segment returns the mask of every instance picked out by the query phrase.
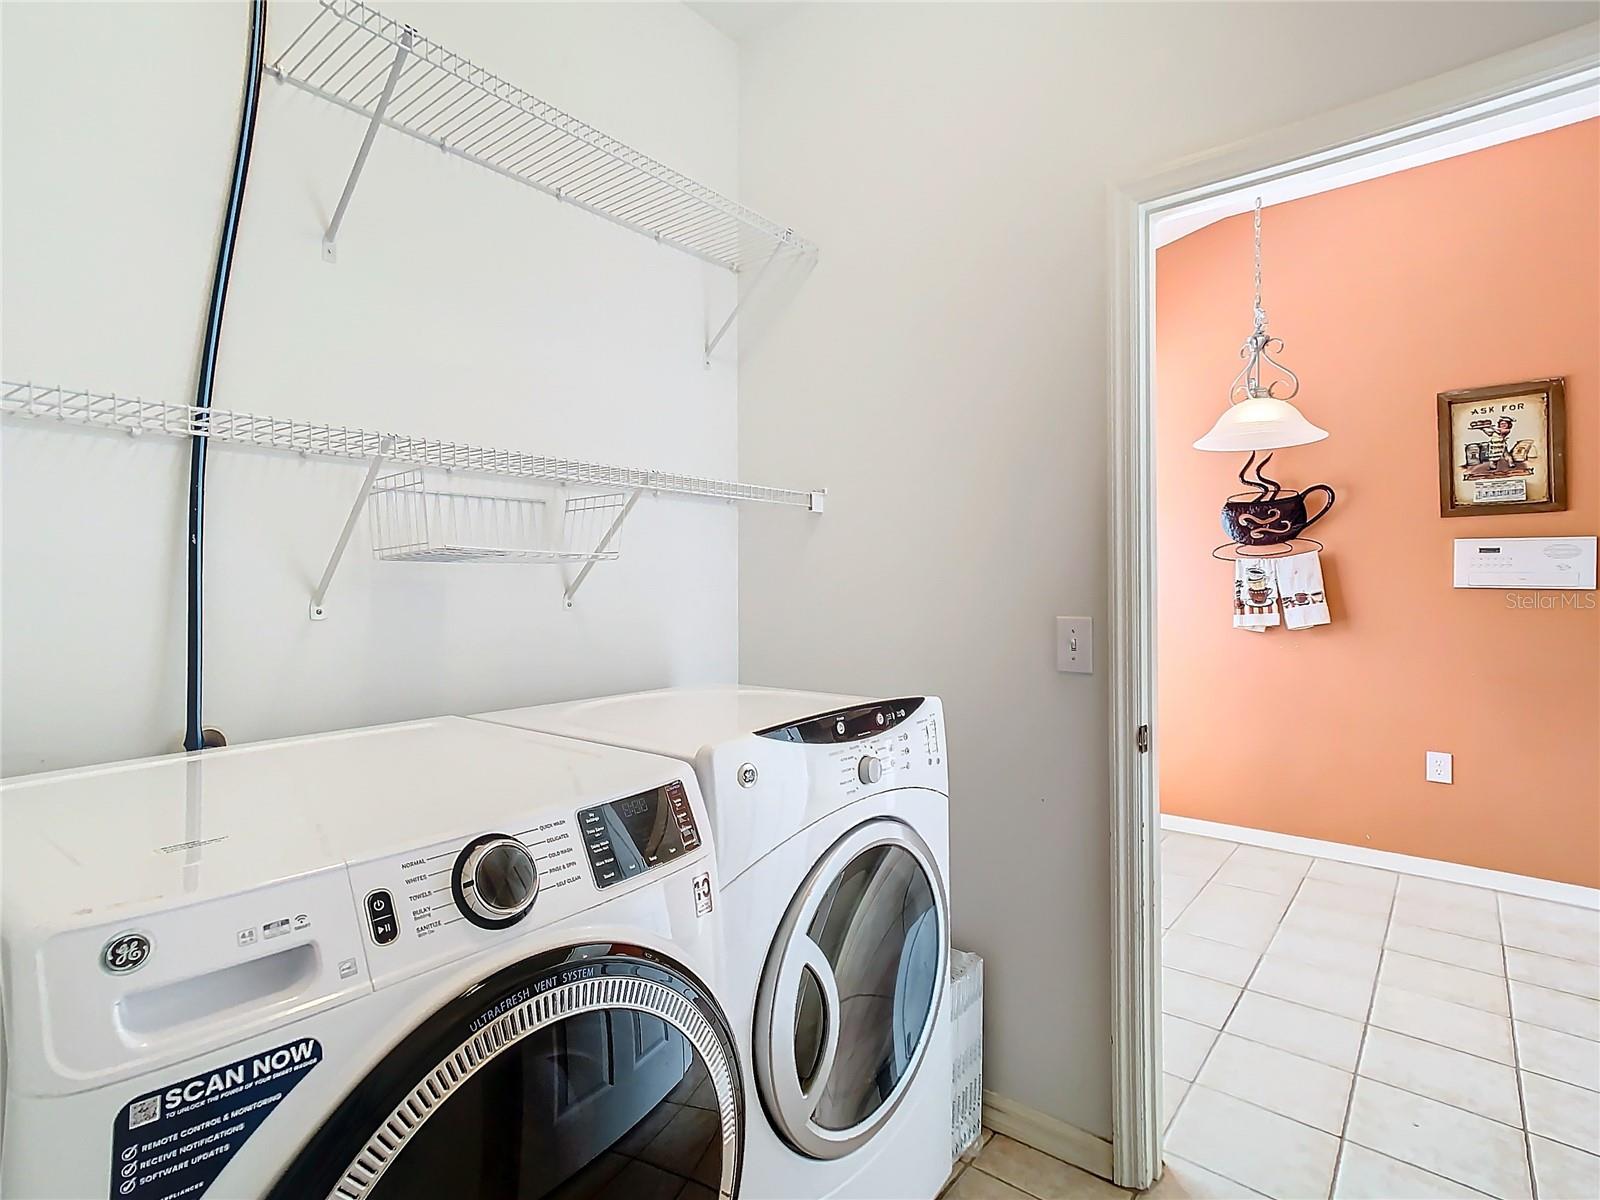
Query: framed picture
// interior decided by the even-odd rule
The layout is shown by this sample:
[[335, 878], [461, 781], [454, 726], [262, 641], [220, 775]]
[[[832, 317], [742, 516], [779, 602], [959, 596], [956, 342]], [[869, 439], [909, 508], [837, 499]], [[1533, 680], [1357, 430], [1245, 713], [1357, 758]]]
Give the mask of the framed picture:
[[1564, 379], [1554, 378], [1497, 386], [1441, 392], [1437, 395], [1441, 516], [1448, 517], [1473, 515], [1566, 511]]

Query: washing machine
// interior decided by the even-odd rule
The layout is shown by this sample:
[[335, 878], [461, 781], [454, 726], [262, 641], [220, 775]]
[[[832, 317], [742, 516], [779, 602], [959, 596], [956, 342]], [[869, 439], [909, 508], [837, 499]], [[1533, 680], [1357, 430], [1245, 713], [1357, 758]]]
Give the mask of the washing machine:
[[757, 1198], [867, 1200], [934, 1197], [949, 1175], [951, 1160], [951, 1060], [945, 992], [948, 969], [948, 775], [941, 704], [933, 696], [882, 700], [770, 689], [725, 687], [667, 690], [484, 714], [478, 719], [676, 757], [693, 767], [707, 801], [724, 891], [725, 986], [753, 1110], [747, 1123], [744, 1195]]
[[718, 992], [723, 899], [697, 779], [681, 762], [454, 718], [180, 755], [11, 781], [0, 794], [3, 879], [4, 1124], [0, 1131], [0, 1192], [11, 1200], [57, 1197], [150, 1200], [413, 1198], [423, 1200], [733, 1197], [739, 1191], [744, 1101], [734, 1038]]

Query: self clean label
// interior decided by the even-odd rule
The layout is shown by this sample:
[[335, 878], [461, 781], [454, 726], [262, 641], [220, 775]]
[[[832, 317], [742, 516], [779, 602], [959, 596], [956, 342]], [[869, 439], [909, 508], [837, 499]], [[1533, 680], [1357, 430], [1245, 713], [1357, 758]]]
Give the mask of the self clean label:
[[114, 1124], [109, 1200], [192, 1200], [203, 1195], [246, 1141], [284, 1097], [322, 1060], [320, 1042], [306, 1037], [171, 1084], [131, 1101], [119, 1114]]

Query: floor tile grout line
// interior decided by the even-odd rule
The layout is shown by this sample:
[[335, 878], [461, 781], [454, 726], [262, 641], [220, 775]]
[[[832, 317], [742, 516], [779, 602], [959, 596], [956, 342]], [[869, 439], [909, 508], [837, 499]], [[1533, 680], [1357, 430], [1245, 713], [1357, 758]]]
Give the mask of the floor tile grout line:
[[[1340, 1140], [1340, 1135], [1329, 1130], [1309, 1123], [1299, 1118], [1280, 1112], [1257, 1101], [1234, 1095], [1208, 1084], [1200, 1084], [1206, 1089], [1235, 1102], [1327, 1137]], [[1207, 1164], [1196, 1162], [1203, 1167]], [[1191, 1092], [1196, 1085], [1191, 1085]]]
[[[1217, 863], [1202, 881], [1200, 886], [1190, 898], [1173, 917], [1172, 922], [1168, 924], [1164, 922], [1162, 932], [1163, 936], [1182, 916], [1193, 904], [1204, 890], [1214, 879], [1217, 873], [1238, 848], [1238, 844], [1231, 844], [1231, 848]], [[1162, 870], [1163, 880], [1163, 893], [1165, 886], [1165, 868], [1163, 860]]]
[[[1033, 1200], [1052, 1200], [1047, 1196], [1042, 1196], [1019, 1183], [998, 1174], [981, 1166], [975, 1161], [969, 1165], [969, 1170], [974, 1170], [1011, 1188], [1021, 1194], [1029, 1197]], [[1062, 1163], [1072, 1169], [1080, 1171], [1083, 1169], [1076, 1166], [1043, 1151], [1038, 1152], [1042, 1154], [1056, 1162]], [[1117, 1187], [1130, 1198], [1137, 1196], [1139, 1193], [1111, 1184], [1112, 1187]], [[1100, 1178], [1091, 1174], [1091, 1178]], [[1032, 1150], [1036, 1147], [1027, 1147]]]
[[1506, 970], [1505, 984], [1508, 1018], [1511, 1029], [1511, 1040], [1515, 1081], [1522, 1126], [1522, 1135], [1530, 1192], [1532, 1200], [1539, 1200], [1539, 1186], [1533, 1160], [1523, 1077], [1521, 1069], [1520, 1045], [1516, 1029], [1515, 1007], [1512, 993], [1508, 957], [1506, 953], [1504, 913], [1498, 893], [1496, 899], [1496, 915], [1501, 934], [1501, 948], [1502, 964]]
[[[1519, 1018], [1513, 1014], [1507, 1018], [1513, 1023], [1513, 1036], [1515, 1031], [1514, 1027], [1517, 1023], [1551, 1032], [1557, 1033], [1591, 1043], [1591, 1045], [1600, 1044], [1600, 1039], [1590, 1037], [1586, 1034], [1575, 1033], [1569, 1029], [1562, 1029], [1525, 1018]], [[1508, 981], [1508, 983], [1521, 981]]]
[[[1505, 951], [1514, 949], [1552, 959], [1561, 962], [1589, 968], [1600, 978], [1600, 964], [1593, 964], [1575, 959], [1568, 959], [1538, 951], [1484, 941], [1459, 934], [1450, 935], [1465, 938], [1486, 947], [1493, 947], [1501, 952], [1504, 974], [1488, 971], [1459, 961], [1422, 953], [1415, 950], [1403, 950], [1396, 948], [1395, 952], [1442, 965], [1456, 967], [1494, 978], [1498, 978], [1600, 1003], [1600, 998], [1584, 992], [1578, 992], [1529, 979], [1509, 975], [1509, 958]], [[1450, 931], [1434, 930], [1423, 927], [1406, 925], [1410, 928], [1422, 929], [1426, 932], [1441, 933], [1450, 933]], [[1385, 945], [1383, 949], [1388, 950], [1389, 946]]]
[[1352, 1068], [1350, 1089], [1347, 1095], [1344, 1118], [1341, 1124], [1332, 1177], [1329, 1184], [1329, 1196], [1331, 1197], [1341, 1170], [1348, 1137], [1350, 1117], [1353, 1110], [1354, 1096], [1367, 1040], [1383, 965], [1383, 959], [1399, 898], [1399, 884], [1397, 880], [1395, 892], [1391, 896], [1387, 913], [1383, 940], [1380, 944], [1378, 967], [1374, 974], [1366, 1015], [1362, 1023], [1356, 1058]]
[[[1200, 1083], [1200, 1077], [1215, 1051], [1226, 1029], [1226, 1024], [1231, 1020], [1240, 1001], [1248, 989], [1249, 983], [1254, 977], [1260, 965], [1266, 954], [1266, 948], [1264, 948], [1257, 957], [1256, 963], [1247, 977], [1244, 985], [1240, 988], [1239, 993], [1224, 1020], [1223, 1028], [1216, 1031], [1216, 1035], [1195, 1070], [1195, 1078], [1191, 1080], [1182, 1100], [1173, 1114], [1172, 1119], [1167, 1128], [1176, 1122], [1181, 1113], [1184, 1106], [1189, 1103], [1194, 1094], [1196, 1087], [1207, 1086]], [[1309, 866], [1306, 876], [1302, 877], [1300, 884], [1296, 887], [1295, 892], [1288, 901], [1274, 926], [1272, 938], [1268, 939], [1267, 948], [1270, 948], [1271, 942], [1275, 937], [1282, 924], [1283, 916], [1287, 913], [1304, 882], [1305, 878], [1309, 877]], [[1284, 1114], [1275, 1113], [1271, 1110], [1238, 1097], [1229, 1096], [1229, 1098], [1251, 1106], [1260, 1110], [1301, 1125], [1306, 1128], [1316, 1128]], [[1197, 1164], [1209, 1171], [1213, 1170], [1203, 1164]], [[1329, 1187], [1331, 1193], [1332, 1179], [1330, 1175]], [[1165, 1132], [1163, 1132], [1163, 1148], [1165, 1144]], [[1218, 1094], [1229, 1095], [1225, 1091]], [[1318, 1132], [1326, 1133], [1325, 1129]], [[1229, 1180], [1237, 1183], [1237, 1180]], [[1248, 1190], [1256, 1190], [1252, 1188]]]
[[[1509, 983], [1517, 983], [1562, 995], [1582, 999], [1600, 1005], [1600, 996], [1582, 992], [1576, 992], [1520, 977], [1506, 976]], [[1587, 967], [1596, 973], [1597, 978], [1600, 978], [1600, 965], [1583, 963], [1578, 960], [1560, 960]], [[1516, 947], [1502, 947], [1503, 950], [1520, 949]]]
[[[1194, 1078], [1189, 1080], [1183, 1096], [1169, 1118], [1163, 1125], [1161, 1133], [1161, 1145], [1164, 1153], [1167, 1132], [1177, 1120], [1192, 1094], [1199, 1077], [1221, 1037], [1220, 1028], [1215, 1033], [1206, 1051], [1195, 1068]], [[1219, 860], [1216, 868], [1190, 900], [1184, 907], [1184, 912], [1196, 901], [1207, 886], [1214, 880], [1217, 873], [1239, 848], [1239, 844], [1233, 843], [1231, 849]], [[1235, 997], [1234, 1004], [1230, 1006], [1229, 1013], [1224, 1019], [1224, 1025], [1227, 1019], [1231, 1018], [1232, 1013], [1238, 1002], [1238, 997]], [[1243, 995], [1244, 988], [1241, 986], [1239, 995]], [[1179, 918], [1174, 917], [1174, 926]], [[1260, 955], [1256, 959], [1259, 966]], [[1252, 966], [1251, 977], [1255, 971]], [[1164, 1070], [1166, 1062], [1162, 1063]], [[1163, 930], [1164, 937], [1167, 930]]]
[[1428, 1174], [1455, 1184], [1479, 1195], [1490, 1196], [1494, 1195], [1484, 1191], [1482, 1187], [1467, 1183], [1432, 1167], [1424, 1167], [1420, 1164], [1407, 1161], [1388, 1151], [1371, 1146], [1358, 1140], [1349, 1139], [1350, 1143], [1370, 1152], [1384, 1156]]
[[[1411, 951], [1398, 949], [1385, 945], [1383, 948], [1386, 953], [1391, 953], [1439, 965], [1453, 967], [1492, 979], [1506, 980], [1507, 976], [1502, 973], [1497, 973], [1486, 971], [1460, 963], [1437, 959]], [[1483, 943], [1488, 946], [1492, 943]]]
[[[1393, 983], [1383, 984], [1380, 977], [1380, 986], [1387, 986], [1395, 991], [1459, 1008], [1473, 1013], [1496, 1018], [1506, 1022], [1509, 1027], [1514, 1019], [1507, 1013], [1501, 1013], [1435, 995], [1431, 993], [1422, 992]], [[1435, 1042], [1431, 1039], [1379, 1024], [1379, 1028], [1386, 1029], [1390, 1032], [1398, 1033], [1437, 1045], [1444, 1045], [1448, 1048], [1488, 1061], [1499, 1061], [1477, 1053], [1444, 1043]], [[1555, 1032], [1564, 1032], [1560, 1030], [1551, 1030]], [[1500, 1065], [1512, 1065], [1503, 1063]]]
[[[1265, 1196], [1268, 1195], [1249, 1185], [1244, 1184], [1230, 1176], [1187, 1158], [1179, 1156], [1180, 1160], [1200, 1168], [1208, 1173], [1235, 1185], [1256, 1196]], [[1142, 1198], [1147, 1193], [1139, 1193]]]
[[[1458, 937], [1490, 947], [1505, 946], [1522, 952], [1577, 965], [1600, 971], [1600, 965], [1585, 959], [1575, 958], [1541, 949], [1499, 941], [1454, 929], [1446, 929], [1407, 920], [1401, 920], [1397, 923], [1410, 928]], [[1494, 893], [1498, 897], [1503, 893]]]

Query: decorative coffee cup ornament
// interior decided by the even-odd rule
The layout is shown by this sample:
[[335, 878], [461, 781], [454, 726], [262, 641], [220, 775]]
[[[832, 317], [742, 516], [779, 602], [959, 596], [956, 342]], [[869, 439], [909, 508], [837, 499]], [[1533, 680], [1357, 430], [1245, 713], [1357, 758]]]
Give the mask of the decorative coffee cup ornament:
[[[1253, 452], [1239, 476], [1240, 481], [1254, 487], [1254, 491], [1231, 496], [1222, 507], [1221, 519], [1224, 530], [1235, 543], [1246, 546], [1267, 546], [1292, 541], [1329, 511], [1336, 499], [1333, 489], [1325, 484], [1317, 484], [1298, 492], [1285, 491], [1277, 481], [1263, 475], [1263, 469], [1272, 458], [1270, 453], [1257, 466]], [[1314, 513], [1309, 513], [1308, 500], [1315, 493], [1324, 493], [1322, 506]], [[1256, 468], [1254, 477], [1246, 477], [1252, 466]]]

